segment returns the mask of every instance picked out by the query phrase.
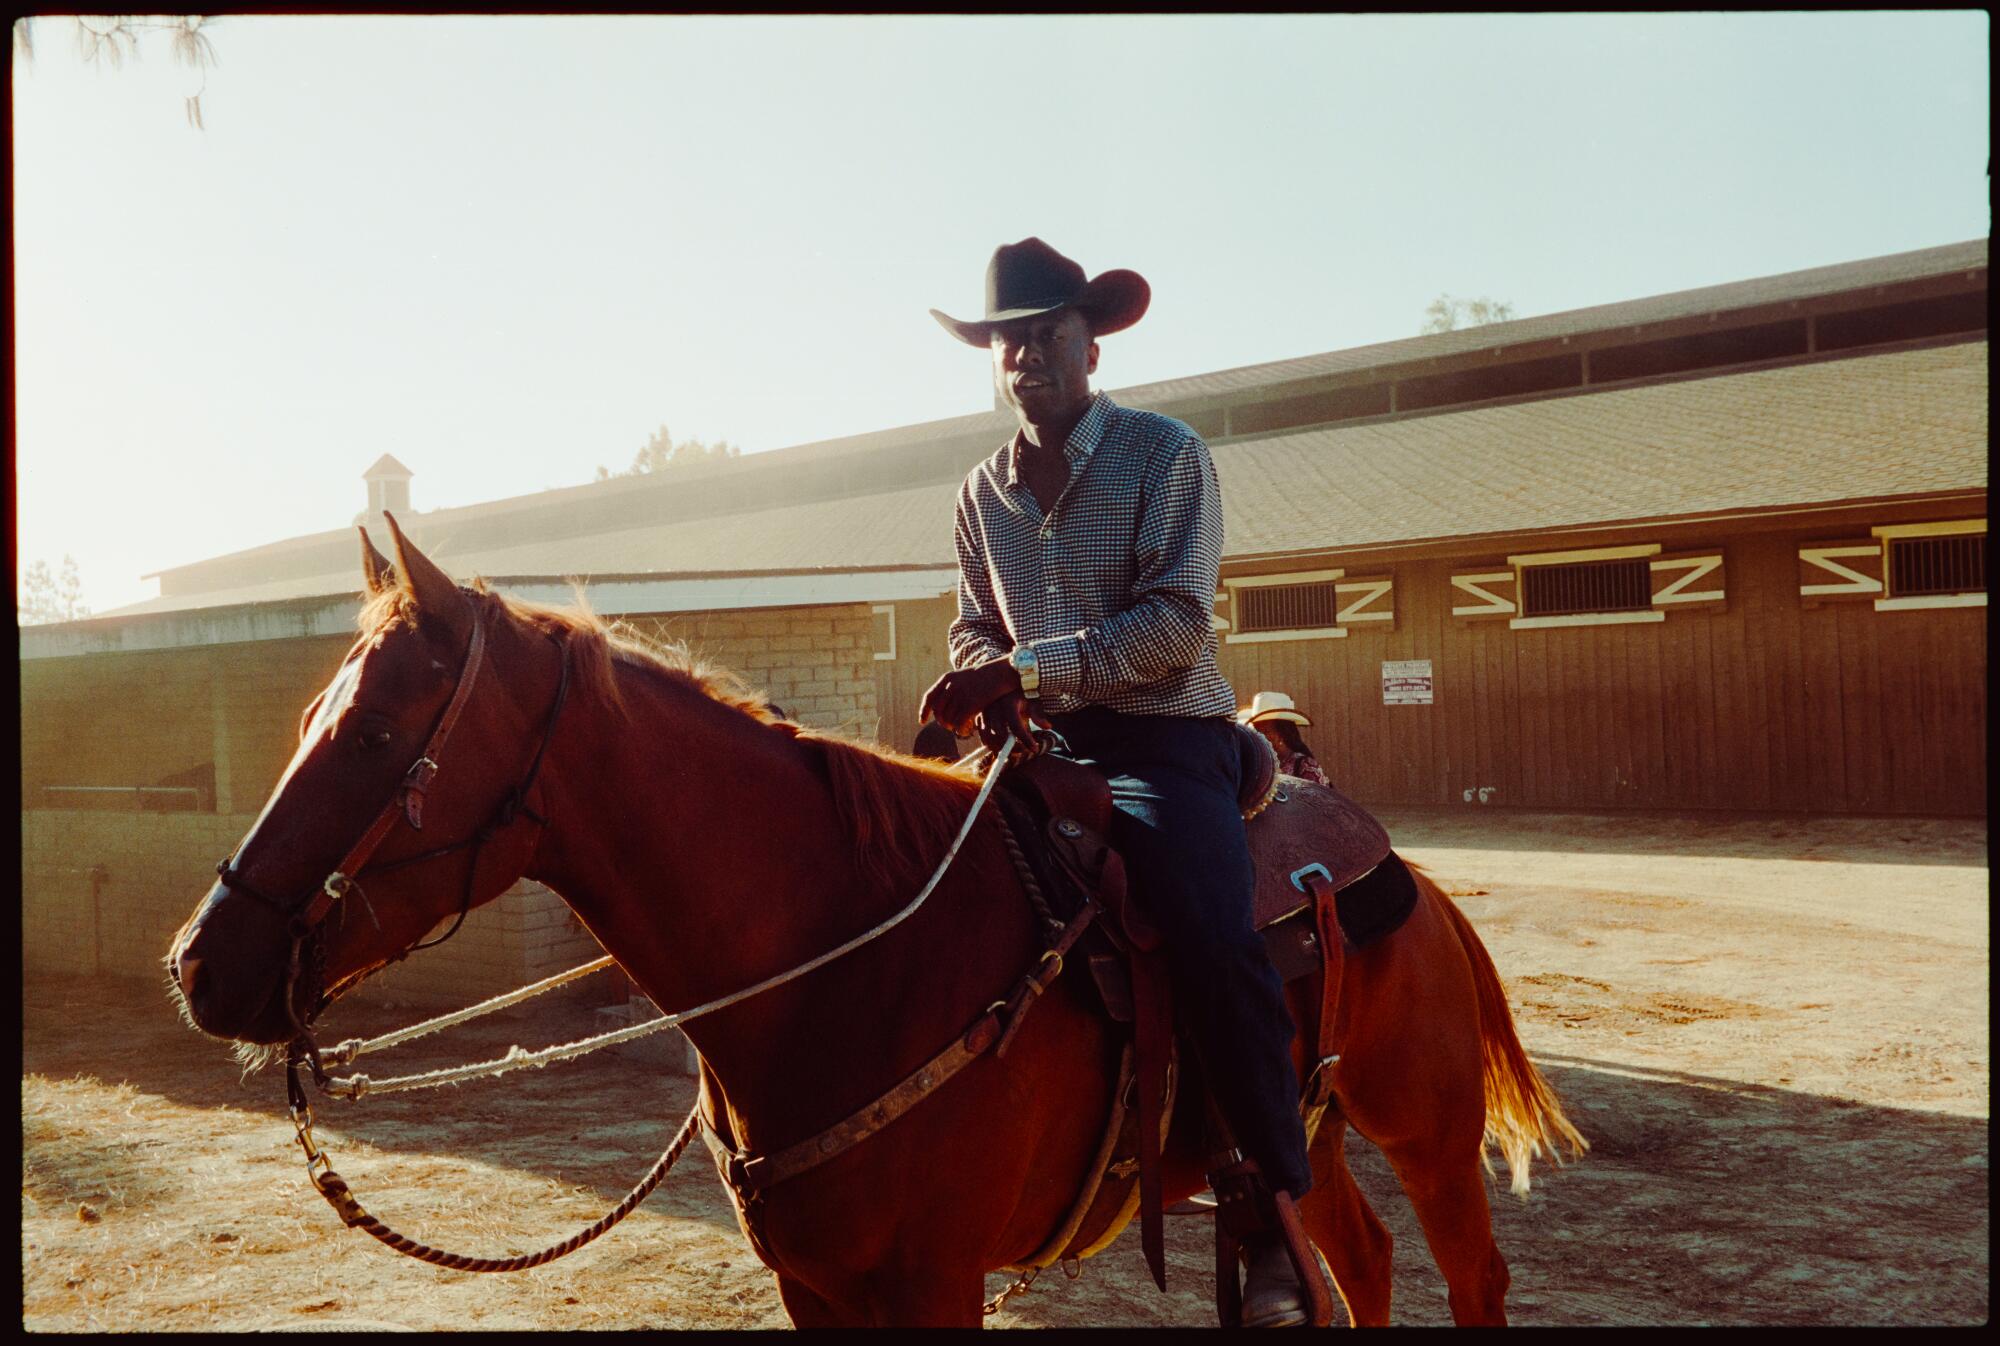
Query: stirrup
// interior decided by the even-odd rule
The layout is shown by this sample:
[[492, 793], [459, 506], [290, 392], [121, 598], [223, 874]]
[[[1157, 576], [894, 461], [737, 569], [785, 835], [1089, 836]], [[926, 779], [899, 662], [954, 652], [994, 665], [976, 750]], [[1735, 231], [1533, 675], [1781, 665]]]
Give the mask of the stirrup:
[[1271, 1236], [1284, 1250], [1297, 1279], [1308, 1324], [1329, 1327], [1333, 1316], [1333, 1293], [1325, 1263], [1307, 1237], [1291, 1194], [1272, 1191], [1255, 1162], [1233, 1149], [1218, 1157], [1210, 1178], [1217, 1196], [1216, 1253], [1216, 1299], [1219, 1322], [1226, 1327], [1244, 1326], [1244, 1285], [1239, 1278], [1245, 1243]]

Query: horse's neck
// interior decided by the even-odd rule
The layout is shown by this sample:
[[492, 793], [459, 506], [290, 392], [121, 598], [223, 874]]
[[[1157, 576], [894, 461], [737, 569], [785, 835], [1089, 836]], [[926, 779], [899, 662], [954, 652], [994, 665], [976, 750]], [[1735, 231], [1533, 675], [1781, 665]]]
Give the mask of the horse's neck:
[[[852, 862], [852, 842], [824, 776], [797, 741], [693, 690], [627, 676], [628, 719], [620, 721], [595, 704], [550, 750], [551, 830], [529, 874], [559, 892], [662, 1010], [693, 1008], [800, 965], [887, 917], [912, 895], [875, 892], [861, 881]], [[797, 1086], [771, 1074], [772, 1042], [797, 1036], [802, 1002], [789, 986], [773, 989], [697, 1022], [688, 1030], [738, 1107], [746, 1097], [776, 1096]], [[896, 1030], [894, 1000], [902, 988], [893, 979], [861, 990], [843, 1008], [846, 1028], [868, 1043]]]

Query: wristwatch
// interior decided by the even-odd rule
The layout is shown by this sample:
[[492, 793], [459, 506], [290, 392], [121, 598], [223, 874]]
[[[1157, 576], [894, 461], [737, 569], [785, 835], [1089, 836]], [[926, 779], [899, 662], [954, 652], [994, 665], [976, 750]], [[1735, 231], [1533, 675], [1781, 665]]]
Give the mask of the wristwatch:
[[1030, 647], [1023, 645], [1015, 648], [1008, 657], [1008, 661], [1019, 677], [1022, 693], [1030, 699], [1038, 699], [1039, 677], [1036, 655]]

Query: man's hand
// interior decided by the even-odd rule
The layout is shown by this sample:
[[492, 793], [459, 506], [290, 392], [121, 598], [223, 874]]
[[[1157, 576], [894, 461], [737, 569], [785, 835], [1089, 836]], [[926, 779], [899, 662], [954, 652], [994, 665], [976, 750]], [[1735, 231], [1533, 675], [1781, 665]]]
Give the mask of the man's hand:
[[1009, 731], [1023, 744], [1032, 747], [1032, 721], [1041, 718], [1039, 707], [1032, 707], [1020, 688], [1019, 674], [1004, 657], [973, 668], [949, 672], [932, 685], [920, 704], [919, 721], [934, 718], [960, 738], [976, 732], [987, 746], [997, 749]]
[[1017, 691], [1003, 696], [984, 709], [978, 717], [977, 730], [980, 739], [989, 749], [998, 752], [1009, 733], [1013, 733], [1018, 746], [1016, 750], [1026, 756], [1033, 756], [1042, 749], [1033, 735], [1034, 724], [1048, 726], [1049, 722], [1037, 702]]

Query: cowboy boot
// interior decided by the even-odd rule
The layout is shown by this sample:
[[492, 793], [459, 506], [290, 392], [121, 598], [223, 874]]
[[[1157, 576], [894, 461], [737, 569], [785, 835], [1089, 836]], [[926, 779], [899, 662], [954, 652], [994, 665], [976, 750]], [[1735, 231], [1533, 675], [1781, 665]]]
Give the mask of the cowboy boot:
[[[1329, 1325], [1332, 1318], [1331, 1277], [1323, 1257], [1306, 1236], [1292, 1196], [1270, 1190], [1256, 1163], [1233, 1148], [1211, 1161], [1210, 1177], [1217, 1198], [1218, 1316], [1224, 1326], [1263, 1327]], [[1239, 1258], [1247, 1270], [1239, 1292], [1235, 1273]]]
[[1304, 1326], [1309, 1324], [1311, 1315], [1307, 1295], [1282, 1238], [1274, 1232], [1253, 1237], [1245, 1246], [1246, 1272], [1242, 1294], [1241, 1325], [1247, 1328]]
[[[1218, 1315], [1222, 1325], [1249, 1327], [1303, 1326], [1310, 1322], [1309, 1304], [1281, 1234], [1274, 1197], [1255, 1162], [1233, 1147], [1210, 1159], [1210, 1180], [1217, 1199], [1217, 1277]], [[1248, 1268], [1239, 1291], [1237, 1281], [1239, 1263]]]

